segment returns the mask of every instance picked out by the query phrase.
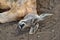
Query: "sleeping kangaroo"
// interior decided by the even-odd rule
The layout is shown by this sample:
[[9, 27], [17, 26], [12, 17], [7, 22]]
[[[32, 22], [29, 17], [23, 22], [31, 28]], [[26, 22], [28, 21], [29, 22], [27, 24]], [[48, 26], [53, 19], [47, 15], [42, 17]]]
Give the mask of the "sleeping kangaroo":
[[19, 21], [18, 26], [20, 30], [21, 28], [21, 30], [25, 28], [30, 27], [29, 35], [30, 34], [34, 34], [38, 28], [39, 26], [39, 22], [44, 20], [46, 16], [51, 16], [53, 14], [47, 14], [49, 13], [45, 14], [41, 14], [40, 16], [37, 15], [36, 4], [36, 0], [0, 0], [0, 9], [4, 9], [2, 10], [6, 9], [10, 9], [7, 11], [1, 12], [0, 15], [0, 23], [4, 23], [18, 20], [20, 20], [22, 16], [23, 17], [25, 18], [23, 19], [20, 21]]
[[31, 13], [33, 14], [27, 14], [24, 18], [24, 20], [23, 18], [20, 22], [19, 20], [18, 27], [21, 31], [22, 30], [28, 27], [30, 28], [29, 34], [33, 34], [37, 31], [40, 26], [40, 22], [45, 20], [47, 16], [48, 17], [54, 15], [52, 14], [47, 14], [49, 13], [43, 14], [39, 15], [41, 16]]

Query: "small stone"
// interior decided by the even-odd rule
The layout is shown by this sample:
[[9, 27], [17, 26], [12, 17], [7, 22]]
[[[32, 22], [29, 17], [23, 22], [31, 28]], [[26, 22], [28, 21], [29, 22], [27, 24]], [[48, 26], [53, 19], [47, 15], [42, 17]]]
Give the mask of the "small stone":
[[52, 8], [53, 7], [49, 7], [50, 11]]
[[39, 38], [41, 36], [38, 35], [37, 37]]
[[34, 39], [29, 39], [32, 40]]
[[54, 30], [51, 31], [54, 32]]

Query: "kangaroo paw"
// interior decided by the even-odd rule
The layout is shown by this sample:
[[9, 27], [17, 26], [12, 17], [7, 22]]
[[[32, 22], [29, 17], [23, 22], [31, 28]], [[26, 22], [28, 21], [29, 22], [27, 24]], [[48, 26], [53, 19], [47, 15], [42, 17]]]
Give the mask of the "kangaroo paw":
[[36, 24], [35, 27], [31, 27], [30, 32], [29, 30], [29, 34], [33, 34], [38, 30], [39, 24]]

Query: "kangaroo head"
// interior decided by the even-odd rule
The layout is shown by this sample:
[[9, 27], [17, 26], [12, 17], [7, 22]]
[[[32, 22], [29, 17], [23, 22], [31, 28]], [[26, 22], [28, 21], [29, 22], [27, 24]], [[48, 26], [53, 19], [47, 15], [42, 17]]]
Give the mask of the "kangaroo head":
[[47, 17], [52, 15], [54, 14], [50, 14], [46, 13], [47, 14], [41, 14], [40, 16], [33, 14], [29, 14], [25, 16], [25, 18], [20, 21], [19, 20], [18, 27], [21, 29], [23, 29], [27, 27], [32, 27], [36, 26], [37, 22], [39, 25], [39, 22], [44, 20], [46, 16]]

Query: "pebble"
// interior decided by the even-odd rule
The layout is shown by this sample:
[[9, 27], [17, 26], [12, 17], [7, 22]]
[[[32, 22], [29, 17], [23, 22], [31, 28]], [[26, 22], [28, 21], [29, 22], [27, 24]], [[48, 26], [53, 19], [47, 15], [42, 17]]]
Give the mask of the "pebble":
[[38, 35], [37, 37], [39, 38], [41, 36]]
[[54, 32], [54, 30], [51, 31]]

